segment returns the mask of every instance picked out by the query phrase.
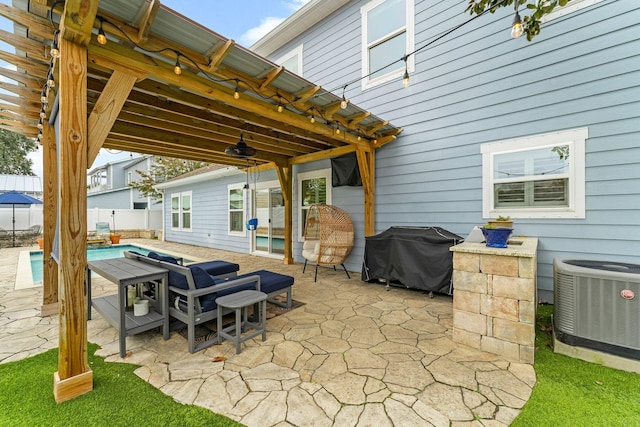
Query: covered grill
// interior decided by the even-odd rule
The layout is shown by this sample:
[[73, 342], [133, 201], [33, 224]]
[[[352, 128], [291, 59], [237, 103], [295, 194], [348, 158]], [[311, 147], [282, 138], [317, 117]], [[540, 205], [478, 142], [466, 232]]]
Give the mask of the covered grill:
[[453, 293], [452, 276], [452, 255], [448, 248], [462, 242], [464, 238], [439, 227], [392, 227], [377, 235], [366, 237], [364, 259], [361, 280], [366, 281], [383, 281], [388, 284], [399, 283], [406, 287], [428, 291], [449, 294]]

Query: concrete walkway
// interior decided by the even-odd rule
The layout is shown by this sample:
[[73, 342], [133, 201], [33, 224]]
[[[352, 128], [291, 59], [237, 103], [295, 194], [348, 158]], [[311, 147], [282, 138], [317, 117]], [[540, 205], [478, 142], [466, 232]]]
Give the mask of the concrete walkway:
[[[101, 346], [97, 353], [110, 361], [139, 364], [136, 374], [181, 403], [203, 406], [250, 426], [504, 426], [512, 421], [530, 396], [535, 377], [533, 366], [508, 362], [493, 355], [454, 343], [451, 339], [452, 299], [443, 295], [430, 300], [424, 292], [394, 288], [387, 291], [384, 286], [361, 282], [356, 272], [349, 281], [343, 272], [324, 268], [319, 271], [317, 284], [313, 282], [313, 267], [303, 275], [301, 265], [283, 265], [281, 261], [171, 243], [132, 239], [124, 242], [145, 245], [199, 259], [223, 259], [241, 264], [240, 274], [266, 268], [296, 277], [293, 297], [304, 305], [267, 321], [267, 341], [249, 340], [239, 355], [235, 355], [235, 346], [228, 341], [194, 354], [188, 353], [186, 340], [173, 331], [169, 341], [164, 341], [160, 333], [153, 331], [127, 338], [127, 358], [119, 358], [117, 331], [95, 313], [88, 326], [88, 340]], [[14, 290], [18, 255], [23, 248], [3, 248], [0, 257], [0, 363], [22, 359], [58, 346], [58, 316], [40, 318], [41, 287]], [[95, 278], [93, 294], [114, 293], [115, 287], [102, 278]]]

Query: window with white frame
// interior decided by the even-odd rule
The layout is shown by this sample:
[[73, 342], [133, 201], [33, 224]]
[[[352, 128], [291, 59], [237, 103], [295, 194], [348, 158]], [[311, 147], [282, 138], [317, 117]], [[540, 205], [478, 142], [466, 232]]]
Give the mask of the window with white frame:
[[323, 169], [323, 170], [301, 173], [297, 174], [298, 188], [298, 240], [303, 242], [304, 236], [304, 228], [309, 207], [313, 204], [320, 203], [327, 204], [331, 204], [331, 190], [332, 186], [331, 179], [331, 169]]
[[303, 45], [301, 44], [295, 48], [291, 51], [274, 61], [276, 63], [283, 66], [287, 70], [292, 72], [302, 77], [303, 75]]
[[191, 231], [192, 205], [192, 191], [176, 193], [171, 195], [171, 228], [174, 230]]
[[245, 195], [242, 183], [228, 185], [228, 235], [246, 236], [245, 227]]
[[[405, 68], [405, 62], [400, 58], [414, 50], [414, 0], [373, 0], [361, 8], [362, 42], [362, 90], [403, 76]], [[411, 55], [407, 60], [407, 68], [410, 73], [414, 71], [415, 55]]]
[[501, 215], [519, 218], [585, 218], [585, 143], [588, 136], [588, 128], [581, 128], [484, 144], [481, 146], [483, 170], [483, 217], [489, 218]]
[[564, 6], [556, 6], [552, 12], [542, 17], [541, 22], [547, 22], [554, 19], [558, 18], [600, 2], [604, 0], [572, 0]]

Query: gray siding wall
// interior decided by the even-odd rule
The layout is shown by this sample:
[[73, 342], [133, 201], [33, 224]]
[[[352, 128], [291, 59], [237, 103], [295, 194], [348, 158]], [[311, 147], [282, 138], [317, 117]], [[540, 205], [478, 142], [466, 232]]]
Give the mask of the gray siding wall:
[[87, 208], [119, 209], [130, 209], [131, 207], [130, 199], [131, 195], [131, 189], [127, 188], [123, 188], [125, 189], [109, 191], [90, 195], [87, 198]]
[[[164, 202], [165, 240], [193, 245], [213, 248], [242, 253], [249, 253], [250, 235], [248, 232], [245, 237], [231, 236], [227, 233], [228, 221], [228, 184], [242, 183], [246, 180], [244, 174], [239, 174], [210, 181], [170, 188], [164, 190]], [[192, 190], [192, 231], [171, 230], [171, 194]], [[265, 177], [268, 173], [262, 173]]]
[[[540, 300], [553, 300], [552, 258], [565, 257], [640, 262], [640, 39], [640, 3], [635, 0], [608, 0], [546, 23], [533, 42], [508, 37], [513, 11], [505, 10], [483, 16], [418, 53], [410, 87], [403, 90], [400, 79], [362, 92], [359, 81], [347, 87], [346, 96], [354, 103], [405, 129], [399, 138], [376, 152], [376, 232], [398, 225], [440, 226], [465, 237], [474, 225], [482, 224], [482, 179], [480, 145], [487, 142], [588, 126], [590, 136], [586, 144], [586, 219], [515, 219], [515, 233], [539, 237], [538, 282]], [[270, 56], [276, 58], [303, 42], [304, 77], [340, 95], [343, 84], [361, 77], [360, 7], [367, 1], [354, 1]], [[467, 19], [465, 1], [447, 0], [439, 2], [415, 1], [416, 48]], [[348, 210], [357, 224], [357, 245], [347, 267], [358, 272], [363, 250], [361, 189], [334, 189], [333, 203]], [[300, 260], [300, 244], [294, 245], [295, 260]], [[324, 163], [305, 167], [327, 167]]]

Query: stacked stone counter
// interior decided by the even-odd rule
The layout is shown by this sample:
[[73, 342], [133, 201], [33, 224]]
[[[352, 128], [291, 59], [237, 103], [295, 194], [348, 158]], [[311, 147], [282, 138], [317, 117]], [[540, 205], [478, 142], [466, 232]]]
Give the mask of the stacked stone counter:
[[482, 243], [463, 243], [449, 248], [453, 253], [453, 280], [454, 284], [453, 307], [453, 341], [495, 354], [516, 362], [533, 364], [534, 360], [535, 318], [537, 295], [536, 289], [537, 239], [520, 237], [509, 240], [508, 248], [491, 248]]

